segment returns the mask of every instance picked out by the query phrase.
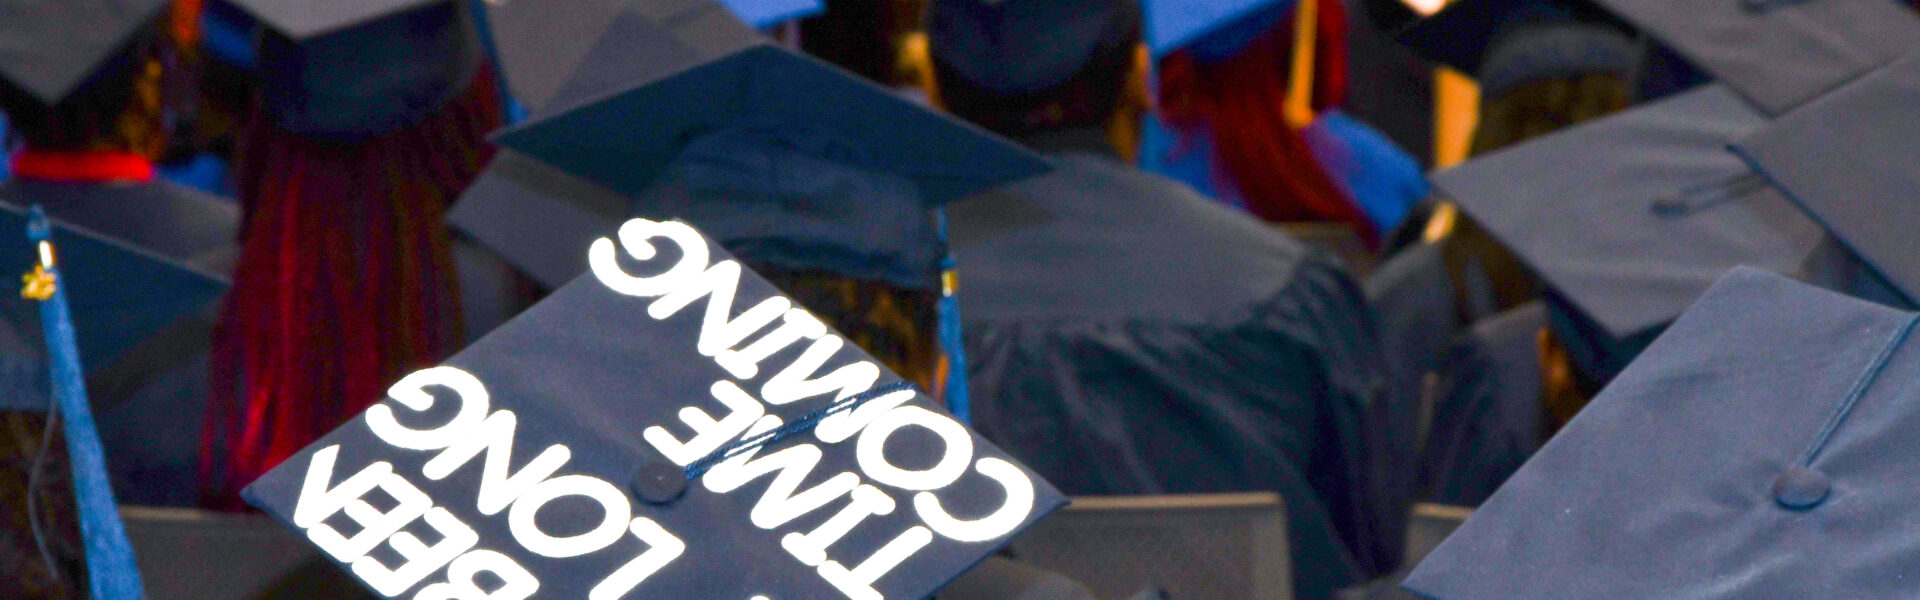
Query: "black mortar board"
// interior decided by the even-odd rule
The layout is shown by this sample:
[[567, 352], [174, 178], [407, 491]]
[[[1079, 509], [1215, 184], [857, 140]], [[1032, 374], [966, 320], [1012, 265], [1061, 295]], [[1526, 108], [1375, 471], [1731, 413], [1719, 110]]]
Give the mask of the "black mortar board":
[[57, 105], [112, 61], [144, 27], [151, 25], [167, 2], [163, 0], [0, 0], [0, 79], [28, 93], [46, 105]]

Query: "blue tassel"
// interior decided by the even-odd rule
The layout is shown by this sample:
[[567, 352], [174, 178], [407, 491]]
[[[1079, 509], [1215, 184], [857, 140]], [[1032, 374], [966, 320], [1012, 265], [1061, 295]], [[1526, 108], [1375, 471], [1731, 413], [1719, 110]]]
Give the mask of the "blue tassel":
[[35, 243], [40, 255], [37, 271], [29, 276], [25, 295], [40, 301], [42, 321], [48, 348], [51, 387], [56, 409], [62, 413], [90, 585], [90, 597], [97, 600], [140, 600], [144, 593], [130, 545], [109, 484], [103, 451], [89, 406], [75, 333], [54, 257], [48, 220], [40, 206], [32, 206], [27, 235]]
[[[964, 424], [971, 424], [969, 391], [967, 383], [967, 364], [963, 343], [961, 314], [957, 302], [957, 268], [950, 245], [940, 264], [941, 273], [942, 295], [939, 304], [939, 337], [942, 348], [948, 359], [948, 372], [945, 384], [945, 400], [952, 415]], [[945, 213], [942, 209], [937, 215], [941, 240], [945, 244], [948, 237], [948, 227]]]

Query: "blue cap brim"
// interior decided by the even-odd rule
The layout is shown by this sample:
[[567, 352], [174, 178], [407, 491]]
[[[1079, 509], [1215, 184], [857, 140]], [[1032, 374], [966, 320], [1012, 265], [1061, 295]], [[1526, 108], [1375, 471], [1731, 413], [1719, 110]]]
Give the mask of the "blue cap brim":
[[719, 0], [744, 22], [756, 28], [764, 29], [787, 21], [816, 15], [824, 11], [824, 4], [819, 0]]
[[1145, 35], [1148, 46], [1155, 57], [1165, 56], [1209, 34], [1262, 10], [1283, 4], [1292, 5], [1298, 0], [1143, 0]]

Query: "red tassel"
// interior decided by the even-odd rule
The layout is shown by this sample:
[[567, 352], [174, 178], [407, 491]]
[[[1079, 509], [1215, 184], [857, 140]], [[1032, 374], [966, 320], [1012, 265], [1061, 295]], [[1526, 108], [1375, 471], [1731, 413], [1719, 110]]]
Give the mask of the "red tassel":
[[[1212, 132], [1221, 165], [1241, 191], [1249, 212], [1267, 221], [1329, 221], [1350, 224], [1370, 246], [1377, 242], [1378, 232], [1356, 203], [1345, 195], [1319, 163], [1302, 137], [1288, 124], [1284, 111], [1292, 42], [1292, 18], [1284, 19], [1231, 58], [1215, 62], [1197, 61], [1189, 51], [1177, 51], [1159, 62], [1159, 109], [1167, 123], [1183, 135], [1199, 135], [1203, 130]], [[1314, 106], [1320, 111], [1340, 103], [1346, 86], [1345, 19], [1339, 2], [1320, 2], [1317, 37]]]
[[202, 446], [206, 506], [224, 509], [244, 509], [236, 493], [246, 484], [383, 397], [386, 385], [413, 370], [436, 364], [457, 350], [461, 338], [456, 280], [443, 212], [492, 157], [484, 136], [502, 121], [493, 73], [482, 71], [464, 92], [422, 123], [360, 144], [345, 145], [290, 136], [256, 115], [239, 149], [239, 190], [245, 213], [242, 256], [216, 339], [212, 399]]

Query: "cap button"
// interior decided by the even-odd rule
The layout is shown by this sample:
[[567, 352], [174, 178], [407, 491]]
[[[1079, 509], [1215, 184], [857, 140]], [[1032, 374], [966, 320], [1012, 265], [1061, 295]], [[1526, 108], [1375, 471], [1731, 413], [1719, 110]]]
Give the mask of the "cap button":
[[1810, 468], [1794, 467], [1781, 474], [1774, 483], [1773, 491], [1776, 502], [1783, 507], [1792, 510], [1806, 510], [1819, 506], [1831, 493], [1831, 481], [1824, 473]]
[[654, 461], [641, 466], [636, 472], [631, 488], [638, 498], [650, 504], [663, 505], [673, 502], [683, 495], [688, 487], [686, 470], [665, 461]]

